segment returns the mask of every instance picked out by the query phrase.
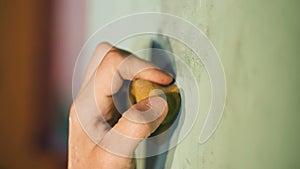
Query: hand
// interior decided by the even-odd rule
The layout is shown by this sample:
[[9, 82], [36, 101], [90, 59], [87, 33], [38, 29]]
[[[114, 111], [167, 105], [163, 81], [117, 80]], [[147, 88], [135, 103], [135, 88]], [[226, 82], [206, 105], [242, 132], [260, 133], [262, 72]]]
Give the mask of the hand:
[[[168, 85], [174, 80], [170, 75], [156, 68], [152, 64], [133, 56], [127, 52], [116, 48], [107, 43], [100, 43], [97, 47], [87, 70], [82, 86], [71, 107], [69, 121], [69, 146], [68, 169], [94, 169], [98, 168], [109, 169], [113, 169], [126, 168], [130, 169], [135, 167], [135, 162], [132, 157], [133, 153], [140, 142], [154, 132], [165, 118], [168, 111], [168, 107], [166, 101], [159, 97], [153, 97], [143, 100], [132, 106], [120, 116], [120, 114], [114, 104], [112, 96], [117, 93], [125, 80], [143, 79], [163, 85]], [[98, 57], [104, 55], [99, 67], [98, 65], [95, 72], [92, 67], [96, 62]]]

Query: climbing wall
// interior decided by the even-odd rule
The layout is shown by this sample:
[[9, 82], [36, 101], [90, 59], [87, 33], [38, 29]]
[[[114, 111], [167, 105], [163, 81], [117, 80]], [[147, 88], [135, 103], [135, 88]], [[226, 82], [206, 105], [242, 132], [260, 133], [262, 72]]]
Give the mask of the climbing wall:
[[[199, 144], [199, 136], [204, 119], [209, 107], [211, 97], [209, 79], [207, 73], [199, 60], [195, 60], [190, 49], [171, 40], [171, 45], [174, 53], [182, 58], [191, 68], [196, 75], [199, 85], [201, 100], [198, 118], [185, 139], [174, 149], [174, 156], [167, 158], [165, 168], [180, 169], [266, 169], [300, 168], [297, 155], [300, 150], [299, 146], [300, 136], [298, 119], [300, 118], [298, 104], [300, 97], [298, 90], [300, 83], [299, 69], [300, 37], [299, 33], [300, 27], [298, 10], [300, 2], [292, 0], [281, 1], [277, 0], [267, 0], [263, 1], [257, 0], [248, 1], [244, 0], [225, 0], [221, 1], [211, 0], [188, 0], [184, 1], [174, 0], [163, 0], [146, 1], [128, 0], [120, 2], [113, 0], [108, 2], [91, 1], [89, 5], [88, 26], [87, 36], [89, 36], [101, 26], [117, 18], [138, 12], [166, 12], [184, 18], [202, 30], [213, 44], [218, 52], [225, 69], [227, 84], [227, 96], [224, 114], [221, 122], [213, 136], [204, 144]], [[150, 38], [138, 38], [126, 43], [124, 42], [123, 47], [129, 50], [135, 50], [149, 45]]]

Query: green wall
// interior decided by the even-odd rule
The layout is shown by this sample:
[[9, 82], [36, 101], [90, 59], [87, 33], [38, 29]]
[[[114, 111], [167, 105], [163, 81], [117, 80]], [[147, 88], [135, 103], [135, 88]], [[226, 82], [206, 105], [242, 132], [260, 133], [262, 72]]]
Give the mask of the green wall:
[[[112, 1], [107, 2], [89, 1], [88, 7], [88, 24], [87, 35], [89, 35], [108, 22], [119, 17], [137, 12], [158, 11], [170, 13], [182, 17], [191, 22], [203, 31], [212, 42], [216, 48], [223, 63], [227, 80], [227, 99], [223, 118], [217, 130], [208, 142], [199, 145], [198, 138], [209, 103], [210, 94], [207, 74], [203, 67], [192, 69], [195, 73], [201, 75], [199, 79], [202, 102], [202, 107], [196, 123], [185, 140], [176, 147], [173, 160], [168, 160], [165, 168], [182, 169], [255, 169], [293, 169], [300, 168], [298, 153], [300, 152], [300, 122], [300, 113], [299, 109], [300, 93], [298, 89], [300, 85], [299, 67], [300, 59], [300, 35], [298, 31], [300, 30], [299, 13], [300, 1], [292, 0], [263, 0], [239, 0], [225, 0], [221, 1], [211, 0], [188, 0], [184, 1], [162, 0], [147, 1], [127, 0], [122, 2]], [[189, 50], [172, 42], [174, 52], [185, 59], [188, 64], [191, 54]], [[145, 42], [131, 43], [132, 50], [138, 48], [134, 45], [147, 44]]]

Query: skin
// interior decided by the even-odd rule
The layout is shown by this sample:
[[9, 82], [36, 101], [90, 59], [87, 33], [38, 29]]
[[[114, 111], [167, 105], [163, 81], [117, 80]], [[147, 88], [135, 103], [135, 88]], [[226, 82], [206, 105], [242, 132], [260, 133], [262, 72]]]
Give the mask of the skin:
[[[135, 168], [135, 161], [132, 157], [133, 153], [140, 142], [151, 135], [158, 127], [162, 122], [166, 116], [168, 111], [168, 105], [164, 99], [156, 96], [145, 99], [132, 106], [121, 115], [118, 112], [114, 106], [112, 97], [121, 87], [124, 80], [144, 79], [162, 85], [168, 85], [174, 80], [170, 75], [158, 69], [153, 65], [136, 57], [132, 56], [127, 52], [112, 46], [107, 43], [102, 43], [97, 46], [88, 68], [86, 74], [82, 87], [74, 101], [70, 109], [69, 122], [69, 144], [68, 169], [131, 169]], [[105, 55], [94, 73], [92, 65], [96, 62], [98, 55]], [[94, 98], [96, 105], [96, 109], [90, 109], [90, 98]], [[148, 115], [157, 117], [150, 121], [148, 119]], [[90, 86], [94, 87], [91, 94], [88, 90]], [[82, 120], [82, 116], [88, 120]], [[144, 116], [146, 112], [147, 116]]]

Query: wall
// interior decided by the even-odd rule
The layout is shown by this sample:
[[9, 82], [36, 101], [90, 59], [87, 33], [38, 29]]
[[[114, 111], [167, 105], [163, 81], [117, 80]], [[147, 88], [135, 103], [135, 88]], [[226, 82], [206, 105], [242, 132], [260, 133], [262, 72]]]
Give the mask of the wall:
[[[297, 11], [300, 5], [298, 1], [292, 0], [283, 1], [275, 0], [267, 0], [263, 1], [255, 0], [250, 1], [226, 0], [222, 1], [210, 0], [197, 0], [178, 1], [165, 0], [163, 1], [125, 1], [119, 2], [113, 1], [107, 2], [91, 1], [88, 9], [89, 13], [88, 31], [89, 35], [105, 23], [122, 16], [137, 12], [158, 11], [170, 13], [184, 18], [191, 22], [203, 31], [216, 47], [224, 66], [227, 79], [227, 97], [224, 115], [220, 125], [210, 140], [204, 144], [199, 144], [198, 139], [206, 107], [202, 109], [195, 125], [185, 140], [176, 147], [173, 163], [167, 163], [166, 168], [180, 169], [184, 168], [245, 169], [250, 168], [263, 169], [300, 168], [297, 156], [299, 151], [300, 133], [296, 130], [300, 127], [298, 123], [299, 115], [298, 103], [300, 95], [297, 89], [300, 85], [299, 66], [299, 44], [300, 40], [298, 31], [300, 27]], [[202, 76], [199, 80], [203, 101], [202, 105], [208, 105], [210, 97], [208, 79], [203, 68], [194, 68], [194, 72]], [[189, 51], [173, 43], [173, 49], [176, 54], [184, 57], [186, 62], [189, 62]], [[130, 48], [135, 49], [134, 42]]]
[[[227, 98], [224, 116], [218, 129], [210, 141], [202, 145], [197, 144], [192, 132], [185, 141], [177, 147], [177, 159], [174, 160], [175, 168], [262, 168], [298, 168], [297, 155], [299, 148], [297, 144], [300, 138], [297, 121], [299, 109], [297, 105], [300, 95], [296, 92], [300, 81], [296, 71], [300, 71], [297, 65], [299, 61], [298, 54], [299, 35], [297, 31], [300, 25], [296, 14], [298, 4], [294, 1], [209, 1], [202, 1], [203, 14], [196, 1], [176, 1], [164, 1], [162, 5], [162, 11], [173, 13], [189, 20], [203, 30], [216, 47], [224, 65], [227, 78]], [[196, 126], [193, 130], [200, 130]]]

